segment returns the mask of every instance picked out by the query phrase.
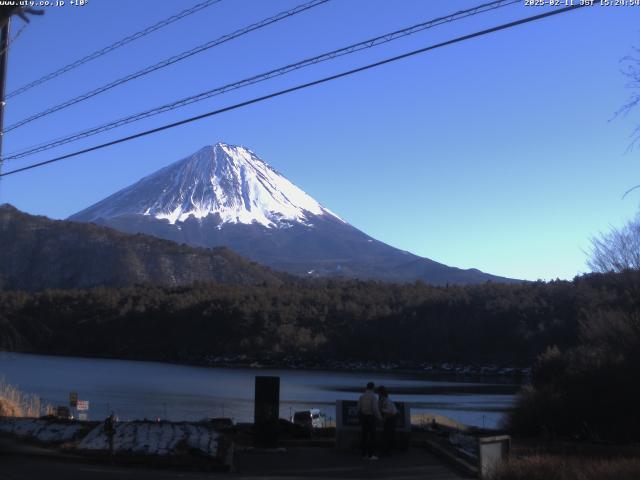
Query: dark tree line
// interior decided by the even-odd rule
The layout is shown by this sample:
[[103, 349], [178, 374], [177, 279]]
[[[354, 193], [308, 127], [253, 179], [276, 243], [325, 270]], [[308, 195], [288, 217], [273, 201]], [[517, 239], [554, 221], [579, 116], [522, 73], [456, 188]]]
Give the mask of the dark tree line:
[[619, 273], [593, 274], [574, 281], [579, 290], [585, 281], [592, 292], [578, 302], [575, 330], [564, 342], [552, 340], [534, 363], [532, 384], [523, 388], [508, 421], [509, 427], [513, 432], [520, 434], [567, 438], [574, 440], [601, 441], [618, 443], [640, 439], [640, 319], [640, 270], [623, 270]]
[[399, 285], [354, 281], [295, 281], [279, 286], [266, 285], [246, 286], [200, 284], [184, 287], [139, 286], [123, 288], [98, 288], [86, 290], [47, 291], [39, 293], [0, 292], [0, 349], [61, 354], [198, 362], [213, 356], [247, 354], [267, 358], [286, 355], [337, 360], [495, 362], [529, 365], [551, 345], [565, 350], [579, 345], [583, 324], [597, 313], [606, 317], [610, 312], [635, 313], [640, 305], [640, 272], [624, 272], [616, 274], [590, 274], [571, 281], [535, 282], [513, 285], [489, 283], [470, 286], [433, 287], [420, 283]]

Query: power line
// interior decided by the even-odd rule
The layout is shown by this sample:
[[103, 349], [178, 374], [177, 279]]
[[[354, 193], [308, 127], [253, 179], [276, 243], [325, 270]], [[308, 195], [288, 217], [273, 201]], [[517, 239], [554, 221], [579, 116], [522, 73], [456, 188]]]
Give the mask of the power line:
[[159, 22], [124, 38], [64, 66], [27, 84], [24, 85], [9, 93], [6, 98], [8, 99], [21, 94], [32, 88], [42, 84], [65, 73], [121, 47], [150, 34], [179, 20], [220, 2], [221, 0], [206, 0], [188, 9], [186, 9]]
[[331, 81], [365, 71], [426, 52], [510, 28], [581, 8], [592, 4], [585, 4], [569, 6], [510, 22], [462, 36], [446, 41], [372, 63], [313, 81], [292, 87], [229, 106], [158, 127], [87, 148], [0, 174], [0, 177], [15, 174], [94, 151], [173, 128], [260, 102]]
[[25, 157], [104, 132], [169, 111], [244, 87], [248, 86], [310, 66], [380, 45], [443, 24], [520, 2], [522, 0], [496, 0], [473, 8], [456, 12], [452, 14], [427, 21], [335, 50], [312, 57], [229, 84], [219, 87], [141, 112], [95, 127], [51, 141], [25, 148], [7, 155], [3, 160], [12, 160]]
[[93, 97], [118, 86], [156, 71], [188, 58], [192, 56], [244, 35], [328, 2], [329, 0], [313, 0], [272, 16], [223, 36], [171, 57], [131, 74], [127, 75], [116, 80], [40, 112], [15, 123], [5, 128], [4, 133], [6, 133], [36, 120]]

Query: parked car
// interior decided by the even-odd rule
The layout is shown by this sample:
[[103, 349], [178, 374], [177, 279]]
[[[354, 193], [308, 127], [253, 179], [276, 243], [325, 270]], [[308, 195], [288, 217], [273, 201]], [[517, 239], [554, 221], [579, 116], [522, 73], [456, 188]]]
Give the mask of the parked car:
[[322, 428], [324, 425], [324, 416], [319, 409], [310, 409], [310, 410], [295, 412], [293, 416], [293, 423], [302, 427], [309, 429], [318, 428]]

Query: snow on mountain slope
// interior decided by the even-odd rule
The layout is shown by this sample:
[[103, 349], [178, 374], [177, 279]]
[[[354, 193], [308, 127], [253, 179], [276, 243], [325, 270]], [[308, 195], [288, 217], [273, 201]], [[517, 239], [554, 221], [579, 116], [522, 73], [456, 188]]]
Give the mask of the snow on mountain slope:
[[130, 214], [144, 215], [167, 220], [172, 224], [184, 221], [190, 217], [201, 219], [211, 215], [219, 215], [221, 225], [226, 223], [245, 224], [258, 224], [268, 228], [286, 226], [292, 222], [310, 225], [310, 215], [339, 217], [325, 208], [246, 148], [221, 143], [203, 148], [191, 156], [170, 165], [146, 177], [72, 217], [80, 218], [84, 221], [95, 221]]

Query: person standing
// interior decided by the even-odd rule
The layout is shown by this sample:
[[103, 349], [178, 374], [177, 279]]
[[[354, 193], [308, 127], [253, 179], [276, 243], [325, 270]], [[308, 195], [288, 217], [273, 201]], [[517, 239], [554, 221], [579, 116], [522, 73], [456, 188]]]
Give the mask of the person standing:
[[103, 426], [104, 431], [107, 436], [108, 440], [109, 454], [111, 463], [115, 462], [114, 461], [114, 438], [116, 431], [116, 418], [113, 412], [105, 419]]
[[382, 452], [386, 455], [390, 455], [395, 446], [395, 434], [398, 411], [394, 403], [390, 400], [387, 389], [383, 386], [380, 386], [378, 390], [379, 398], [379, 408], [381, 413], [383, 425], [383, 447]]
[[382, 419], [379, 407], [379, 402], [377, 396], [374, 391], [375, 386], [373, 382], [369, 382], [364, 393], [359, 398], [357, 408], [361, 426], [361, 444], [363, 459], [376, 460], [379, 458], [375, 455], [375, 437], [376, 421]]

